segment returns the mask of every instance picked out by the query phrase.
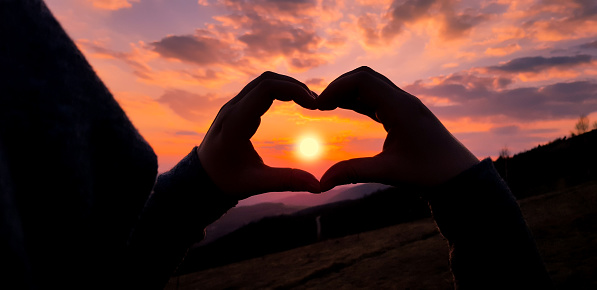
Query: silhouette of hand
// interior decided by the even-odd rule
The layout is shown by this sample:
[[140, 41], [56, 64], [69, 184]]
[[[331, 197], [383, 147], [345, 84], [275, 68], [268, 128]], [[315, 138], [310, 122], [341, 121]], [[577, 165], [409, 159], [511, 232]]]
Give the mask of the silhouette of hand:
[[384, 143], [382, 152], [372, 157], [351, 159], [336, 163], [325, 172], [320, 182], [322, 191], [326, 191], [338, 185], [351, 183], [376, 182], [392, 185], [403, 183], [431, 186], [442, 183], [478, 163], [478, 159], [450, 133], [425, 105], [417, 98], [402, 90], [384, 76], [367, 67], [360, 67], [341, 76], [332, 82], [317, 98], [317, 105], [319, 110], [333, 110], [338, 107], [351, 110], [368, 116], [374, 120], [381, 123], [388, 134]]
[[266, 165], [255, 150], [250, 140], [257, 130], [261, 121], [261, 117], [270, 107], [275, 99], [283, 101], [288, 101], [292, 100], [302, 107], [309, 109], [316, 109], [315, 95], [302, 83], [290, 77], [270, 72], [266, 72], [249, 83], [241, 92], [222, 107], [208, 131], [202, 143], [197, 149], [200, 160], [207, 173], [220, 190], [236, 198], [241, 199], [261, 193], [273, 191], [301, 191], [320, 192], [319, 182], [312, 174], [298, 169], [284, 168], [273, 168]]

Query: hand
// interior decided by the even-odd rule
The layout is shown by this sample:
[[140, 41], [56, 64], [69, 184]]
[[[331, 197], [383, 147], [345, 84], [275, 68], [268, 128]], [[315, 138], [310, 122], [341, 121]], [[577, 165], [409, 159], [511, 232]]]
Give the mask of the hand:
[[250, 140], [258, 128], [261, 121], [260, 117], [269, 109], [275, 99], [283, 101], [288, 101], [292, 100], [302, 107], [312, 110], [316, 108], [315, 95], [302, 83], [290, 77], [270, 72], [266, 72], [248, 84], [241, 92], [222, 107], [208, 131], [202, 143], [198, 148], [198, 154], [201, 162], [207, 173], [220, 190], [236, 198], [241, 199], [261, 193], [273, 191], [301, 191], [320, 192], [319, 182], [312, 174], [298, 169], [284, 168], [273, 168], [266, 165], [255, 150]]
[[326, 191], [338, 185], [351, 183], [376, 182], [392, 185], [407, 183], [428, 186], [440, 184], [478, 163], [478, 159], [447, 130], [419, 99], [402, 90], [382, 75], [367, 67], [361, 67], [345, 74], [333, 81], [321, 94], [317, 99], [317, 105], [319, 110], [333, 110], [338, 107], [351, 110], [368, 116], [374, 120], [381, 123], [388, 134], [384, 143], [382, 152], [372, 157], [353, 159], [339, 162], [325, 172], [320, 182], [322, 191]]

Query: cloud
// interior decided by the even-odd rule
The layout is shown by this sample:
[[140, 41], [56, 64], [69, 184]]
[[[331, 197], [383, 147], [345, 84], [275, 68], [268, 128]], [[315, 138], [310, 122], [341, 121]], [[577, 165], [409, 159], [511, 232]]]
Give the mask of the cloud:
[[[84, 39], [76, 40], [76, 42], [80, 49], [90, 56], [101, 59], [112, 59], [120, 61], [132, 69], [132, 74], [136, 76], [142, 83], [157, 85], [164, 87], [200, 86], [210, 88], [218, 87], [230, 81], [234, 74], [222, 68], [213, 68], [208, 67], [204, 68], [194, 66], [190, 68], [171, 69], [167, 66], [153, 65], [156, 60], [161, 60], [160, 55], [152, 50], [151, 45], [147, 45], [141, 41], [139, 44], [131, 44], [131, 51], [127, 52], [116, 51], [108, 48], [103, 43]], [[175, 55], [182, 58], [190, 57], [183, 54]], [[174, 54], [181, 49], [167, 53]], [[234, 71], [242, 70], [235, 67]]]
[[[546, 143], [554, 138], [560, 130], [552, 128], [526, 129], [513, 124], [508, 126], [496, 127], [488, 131], [463, 132], [454, 134], [462, 143], [466, 145], [469, 150], [479, 158], [484, 158], [492, 156], [497, 158], [501, 149], [507, 147], [512, 154], [515, 154], [532, 148], [541, 143]], [[500, 132], [501, 128], [504, 128], [504, 132]]]
[[174, 134], [178, 136], [201, 136], [204, 134], [200, 134], [194, 131], [176, 131]]
[[212, 119], [215, 117], [216, 113], [219, 109], [227, 100], [223, 98], [219, 98], [213, 95], [201, 95], [177, 89], [169, 89], [171, 90], [166, 90], [164, 94], [156, 100], [156, 101], [169, 107], [177, 114], [183, 118], [190, 121], [204, 121]]
[[[418, 96], [437, 114], [444, 118], [457, 119], [465, 116], [477, 119], [493, 120], [497, 119], [528, 122], [532, 121], [553, 120], [560, 118], [573, 118], [583, 113], [587, 114], [597, 111], [597, 81], [589, 79], [551, 77], [531, 84], [523, 75], [534, 74], [544, 71], [559, 72], [569, 70], [575, 70], [592, 66], [593, 58], [589, 55], [570, 56], [546, 57], [540, 56], [516, 58], [498, 65], [476, 68], [447, 75], [432, 77], [425, 80], [419, 80], [403, 88], [407, 91]], [[513, 132], [514, 127], [494, 128], [493, 133]]]
[[80, 39], [76, 41], [76, 43], [82, 51], [88, 51], [91, 55], [98, 58], [109, 59], [117, 59], [122, 61], [128, 65], [132, 68], [134, 74], [141, 78], [147, 78], [149, 73], [151, 69], [145, 62], [139, 50], [134, 46], [132, 46], [132, 52], [120, 52], [116, 51], [106, 48], [104, 44], [96, 41], [90, 41], [86, 39]]
[[463, 36], [467, 34], [472, 28], [489, 19], [489, 15], [484, 14], [473, 9], [467, 9], [461, 12], [455, 12], [453, 7], [448, 7], [444, 13], [444, 23], [443, 32], [440, 36], [446, 39], [454, 38], [458, 38]]
[[208, 29], [197, 29], [194, 35], [169, 35], [158, 41], [151, 43], [152, 49], [163, 57], [197, 65], [204, 67], [211, 66], [242, 68], [248, 74], [254, 74], [263, 67], [269, 69], [282, 59], [289, 68], [294, 71], [304, 71], [325, 64], [327, 56], [319, 51], [323, 46], [324, 42], [314, 27], [315, 21], [314, 17], [317, 6], [316, 2], [305, 0], [294, 1], [284, 0], [260, 0], [256, 1], [226, 0], [222, 4], [232, 13], [225, 15], [213, 16], [218, 23], [208, 25]]
[[140, 2], [140, 0], [89, 0], [95, 8], [106, 10], [117, 10], [125, 8], [129, 8], [132, 7], [131, 1], [132, 2]]
[[527, 21], [522, 24], [527, 30], [531, 31], [533, 35], [537, 40], [544, 41], [557, 41], [569, 39], [576, 39], [595, 35], [593, 27], [597, 24], [597, 2], [590, 0], [574, 0], [570, 1], [548, 0], [537, 1], [537, 2], [529, 8], [526, 14]]
[[263, 141], [255, 140], [251, 142], [253, 142], [255, 147], [262, 148], [262, 149], [278, 151], [280, 154], [285, 155], [292, 151], [294, 146], [291, 141], [290, 139], [282, 138], [278, 138], [280, 139]]
[[577, 55], [575, 56], [566, 56], [550, 57], [546, 58], [541, 56], [517, 58], [500, 65], [487, 67], [491, 71], [498, 71], [511, 73], [526, 72], [535, 72], [552, 68], [568, 68], [584, 64], [590, 64], [593, 58], [589, 55]]
[[[444, 39], [458, 38], [467, 34], [472, 28], [489, 19], [489, 14], [473, 8], [458, 9], [457, 5], [458, 1], [448, 0], [409, 0], [405, 1], [399, 0], [395, 0], [391, 5], [385, 16], [389, 19], [383, 27], [381, 31], [381, 36], [387, 41], [402, 33], [406, 26], [425, 20], [433, 20], [439, 22], [441, 32], [439, 36]], [[374, 35], [372, 31], [367, 31], [369, 39]]]
[[198, 29], [195, 35], [171, 35], [150, 44], [155, 52], [159, 53], [163, 57], [176, 59], [202, 65], [207, 65], [217, 63], [231, 63], [239, 58], [240, 52], [232, 48], [229, 43], [224, 42], [208, 31], [202, 29]]
[[381, 32], [378, 26], [377, 20], [375, 14], [367, 13], [360, 16], [357, 21], [357, 26], [360, 30], [364, 38], [364, 43], [369, 46], [374, 46], [380, 44], [381, 36]]
[[310, 78], [303, 82], [311, 89], [320, 93], [327, 87], [328, 83], [329, 82], [326, 82], [324, 78]]
[[231, 10], [248, 12], [249, 11], [256, 12], [262, 14], [271, 14], [283, 15], [293, 17], [308, 15], [316, 8], [318, 2], [310, 0], [255, 0], [251, 1], [243, 0], [224, 0], [223, 3]]
[[307, 85], [323, 86], [326, 85], [325, 80], [322, 78], [311, 78], [307, 80], [304, 83]]
[[395, 0], [391, 5], [388, 13], [390, 20], [384, 27], [382, 31], [384, 38], [392, 38], [398, 34], [401, 33], [405, 25], [413, 22], [424, 17], [430, 17], [433, 13], [430, 9], [440, 1], [434, 0], [413, 0], [401, 1]]
[[343, 46], [347, 43], [348, 39], [345, 32], [338, 30], [331, 29], [327, 31], [327, 34], [324, 39], [326, 48], [327, 47], [334, 48], [338, 48]]
[[385, 138], [361, 138], [352, 136], [348, 136], [343, 138], [339, 138], [332, 143], [336, 145], [342, 146], [344, 151], [350, 152], [352, 154], [360, 154], [365, 153], [374, 154], [378, 153], [382, 151]]
[[302, 54], [312, 54], [318, 47], [321, 42], [321, 39], [314, 30], [292, 25], [286, 22], [275, 19], [267, 19], [261, 16], [255, 14], [250, 16], [248, 21], [244, 21], [245, 28], [250, 31], [238, 36], [238, 40], [247, 45], [245, 52], [246, 55], [263, 58], [272, 55], [281, 55], [289, 57]]
[[520, 130], [520, 126], [516, 125], [509, 125], [505, 126], [501, 126], [493, 127], [489, 130], [492, 134], [501, 135], [512, 135], [518, 133]]
[[579, 46], [580, 48], [585, 49], [597, 49], [597, 40], [595, 40], [595, 41], [583, 44]]
[[492, 47], [490, 47], [485, 50], [485, 54], [487, 55], [494, 56], [503, 56], [514, 53], [515, 52], [520, 50], [522, 48], [517, 43], [513, 43], [504, 46]]
[[434, 84], [430, 85], [420, 80], [410, 85], [405, 86], [404, 89], [410, 93], [421, 95], [427, 97], [434, 97], [447, 101], [449, 102], [439, 102], [445, 105], [452, 105], [466, 102], [480, 98], [505, 89], [514, 82], [510, 78], [495, 76], [487, 76], [479, 75], [473, 72], [465, 72], [467, 71], [444, 76], [431, 78], [429, 82]]
[[430, 104], [430, 109], [442, 118], [458, 118], [464, 116], [475, 118], [507, 118], [524, 122], [543, 120], [551, 120], [559, 118], [572, 118], [582, 113], [589, 113], [597, 111], [597, 83], [593, 81], [579, 81], [556, 83], [545, 86], [531, 87], [524, 87], [500, 90], [488, 85], [485, 79], [480, 78], [478, 83], [448, 83], [444, 81], [437, 84], [425, 84], [420, 82], [404, 87], [407, 92], [424, 97], [448, 99], [448, 105], [440, 105]]

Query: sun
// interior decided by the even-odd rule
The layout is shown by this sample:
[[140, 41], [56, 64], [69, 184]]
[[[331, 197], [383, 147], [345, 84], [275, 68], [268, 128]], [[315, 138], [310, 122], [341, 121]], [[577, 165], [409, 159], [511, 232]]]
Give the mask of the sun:
[[317, 157], [320, 151], [320, 147], [319, 142], [315, 138], [309, 137], [305, 137], [300, 140], [298, 148], [300, 153], [304, 158], [311, 159]]

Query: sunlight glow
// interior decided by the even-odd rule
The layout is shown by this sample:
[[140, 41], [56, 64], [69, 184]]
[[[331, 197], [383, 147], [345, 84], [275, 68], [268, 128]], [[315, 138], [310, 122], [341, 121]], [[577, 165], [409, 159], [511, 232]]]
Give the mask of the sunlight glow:
[[298, 148], [302, 157], [309, 159], [312, 159], [318, 156], [320, 151], [320, 147], [319, 143], [315, 138], [311, 137], [306, 137], [301, 139]]

